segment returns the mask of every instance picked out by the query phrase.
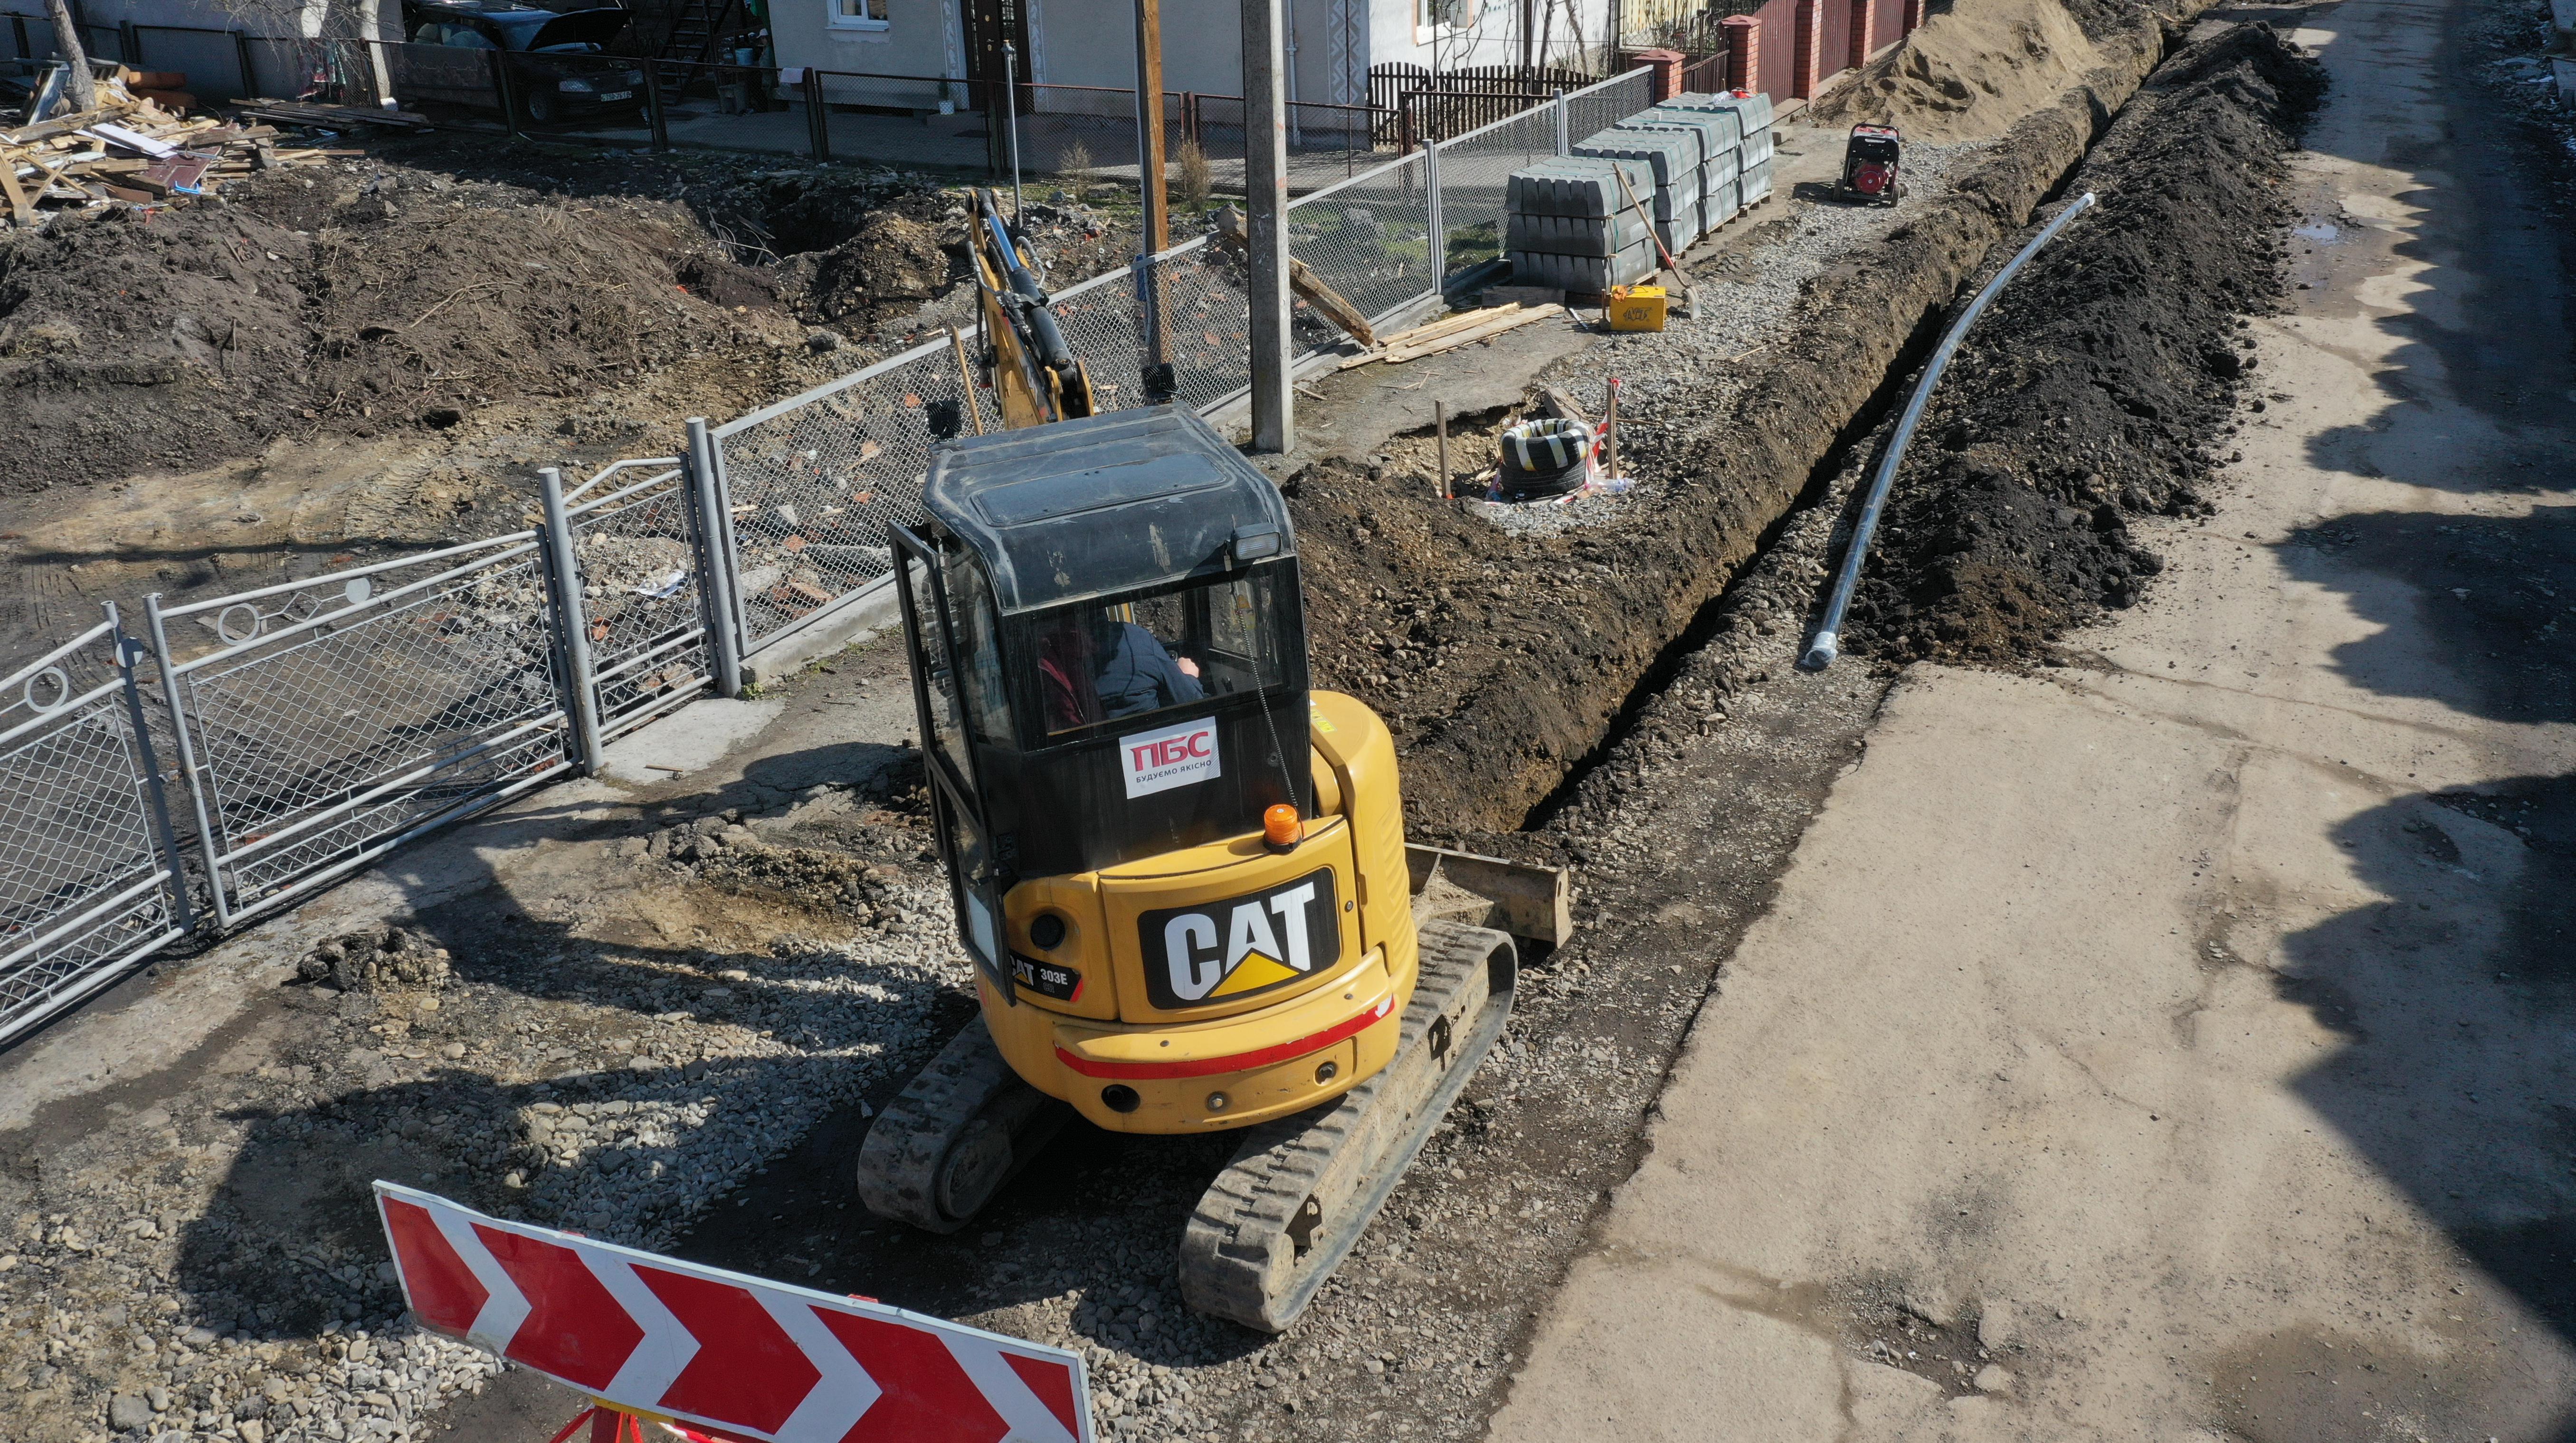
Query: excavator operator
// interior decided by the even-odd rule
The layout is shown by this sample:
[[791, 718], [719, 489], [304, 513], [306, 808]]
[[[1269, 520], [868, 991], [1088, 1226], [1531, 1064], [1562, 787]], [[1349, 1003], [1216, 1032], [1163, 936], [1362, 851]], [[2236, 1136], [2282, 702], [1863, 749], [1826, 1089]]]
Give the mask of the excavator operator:
[[1039, 652], [1051, 734], [1107, 720], [1120, 719], [1202, 699], [1199, 665], [1187, 657], [1175, 657], [1160, 639], [1140, 624], [1118, 619], [1109, 608], [1065, 615], [1043, 634]]

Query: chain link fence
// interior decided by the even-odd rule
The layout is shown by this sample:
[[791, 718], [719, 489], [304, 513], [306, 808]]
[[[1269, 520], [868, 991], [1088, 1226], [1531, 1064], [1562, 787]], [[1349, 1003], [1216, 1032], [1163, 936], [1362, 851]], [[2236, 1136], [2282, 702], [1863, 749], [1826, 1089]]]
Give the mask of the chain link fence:
[[968, 342], [952, 334], [715, 429], [718, 494], [731, 521], [733, 588], [741, 654], [749, 656], [891, 574], [886, 525], [918, 520], [920, 484], [934, 446], [944, 440], [999, 427], [998, 413], [969, 378]]
[[[667, 457], [618, 462], [568, 491], [549, 473], [546, 526], [182, 605], [146, 600], [146, 640], [129, 637], [116, 614], [0, 682], [0, 1044], [23, 1034], [182, 937], [213, 934], [309, 894], [414, 838], [570, 771], [596, 769], [603, 744], [712, 690], [733, 691], [740, 661], [876, 596], [892, 575], [887, 526], [922, 521], [921, 484], [939, 442], [1000, 428], [989, 390], [978, 381], [980, 338], [954, 333], [697, 436], [694, 464]], [[1647, 78], [1639, 71], [1356, 175], [1291, 204], [1291, 253], [1381, 327], [1436, 297], [1444, 279], [1495, 254], [1508, 172], [1647, 105]], [[1051, 305], [1104, 410], [1138, 406], [1168, 399], [1207, 414], [1248, 390], [1248, 276], [1240, 253], [1203, 236], [1061, 291]], [[1301, 300], [1292, 309], [1292, 342], [1302, 362], [1338, 352], [1344, 336]], [[252, 57], [252, 69], [330, 67], [328, 48]]]
[[672, 457], [656, 475], [567, 508], [565, 518], [574, 563], [565, 622], [584, 637], [587, 666], [574, 682], [587, 687], [598, 743], [620, 736], [704, 693], [715, 679], [702, 588], [696, 583], [698, 535], [683, 471]]

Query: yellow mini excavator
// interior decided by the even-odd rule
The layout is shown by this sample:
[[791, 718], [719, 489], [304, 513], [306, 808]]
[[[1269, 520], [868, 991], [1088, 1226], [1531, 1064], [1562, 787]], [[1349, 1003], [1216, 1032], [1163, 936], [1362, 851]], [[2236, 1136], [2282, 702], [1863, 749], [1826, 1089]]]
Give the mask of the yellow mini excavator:
[[1099, 1128], [1134, 1133], [1242, 1132], [1239, 1151], [1196, 1208], [1180, 1244], [1180, 1280], [1190, 1305], [1269, 1332], [1287, 1327], [1354, 1243], [1503, 1028], [1511, 1004], [1518, 935], [1558, 942], [1569, 925], [1563, 873], [1405, 844], [1393, 740], [1379, 718], [1354, 697], [1310, 689], [1298, 557], [1281, 493], [1204, 423], [1181, 409], [1151, 406], [948, 442], [934, 456], [924, 490], [927, 523], [890, 533], [934, 816], [963, 942], [977, 967], [981, 1012], [878, 1118], [860, 1153], [858, 1188], [871, 1211], [942, 1233], [960, 1228], [1077, 1113]]

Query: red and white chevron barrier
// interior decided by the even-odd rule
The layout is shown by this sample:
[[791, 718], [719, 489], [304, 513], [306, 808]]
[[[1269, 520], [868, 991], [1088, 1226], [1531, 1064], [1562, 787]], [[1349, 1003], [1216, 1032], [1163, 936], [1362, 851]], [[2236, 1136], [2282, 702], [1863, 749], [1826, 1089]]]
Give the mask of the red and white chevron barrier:
[[677, 1420], [722, 1437], [765, 1443], [1092, 1443], [1085, 1367], [1077, 1354], [866, 1301], [844, 1298], [485, 1216], [428, 1193], [380, 1181], [375, 1192], [407, 1301], [422, 1326], [509, 1358], [618, 1408]]

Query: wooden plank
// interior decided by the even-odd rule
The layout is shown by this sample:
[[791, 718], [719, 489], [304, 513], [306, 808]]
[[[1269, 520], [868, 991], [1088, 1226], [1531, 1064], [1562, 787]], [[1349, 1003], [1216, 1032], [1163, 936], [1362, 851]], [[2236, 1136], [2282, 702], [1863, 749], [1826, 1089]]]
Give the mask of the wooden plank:
[[1384, 338], [1379, 349], [1359, 356], [1345, 358], [1337, 368], [1345, 370], [1367, 365], [1398, 349], [1415, 346], [1470, 327], [1489, 323], [1497, 317], [1520, 312], [1522, 307], [1516, 302], [1499, 307], [1457, 313]]
[[1539, 408], [1543, 413], [1557, 418], [1577, 421], [1589, 427], [1591, 419], [1578, 402], [1562, 389], [1553, 385], [1541, 387], [1538, 400]]
[[1565, 313], [1565, 307], [1551, 305], [1500, 317], [1490, 324], [1454, 333], [1424, 345], [1401, 351], [1390, 350], [1381, 357], [1389, 364], [1398, 364], [1455, 349], [1489, 339], [1530, 323]]
[[26, 145], [38, 140], [81, 130], [100, 122], [128, 114], [140, 107], [137, 102], [122, 101], [102, 105], [94, 109], [5, 132], [0, 132], [0, 145]]
[[17, 167], [15, 163], [0, 164], [0, 193], [5, 193], [14, 222], [19, 225], [31, 227], [37, 224], [36, 213], [25, 191], [21, 188], [15, 173]]
[[[1291, 256], [1289, 262], [1291, 289], [1362, 346], [1376, 346], [1378, 342], [1366, 318], [1349, 302], [1318, 277], [1301, 261]], [[1216, 237], [1220, 242], [1240, 255], [1248, 244], [1244, 217], [1236, 208], [1229, 206], [1218, 212]]]

